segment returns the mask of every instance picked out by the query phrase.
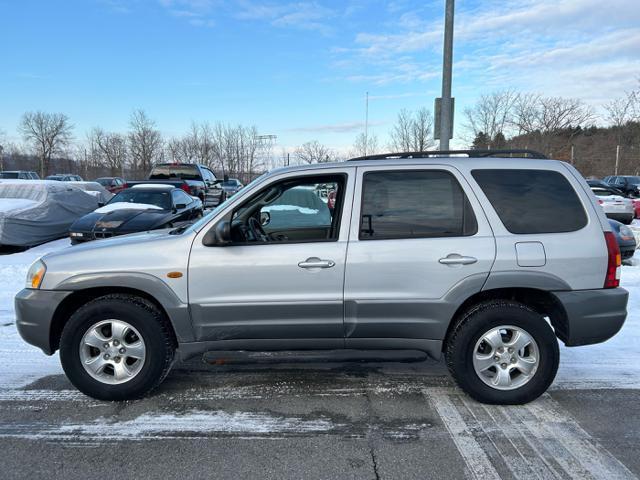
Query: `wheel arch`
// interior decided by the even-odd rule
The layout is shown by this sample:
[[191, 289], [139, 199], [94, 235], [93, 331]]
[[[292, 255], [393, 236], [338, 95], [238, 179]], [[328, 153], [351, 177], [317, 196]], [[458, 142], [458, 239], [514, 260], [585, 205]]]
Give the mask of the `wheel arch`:
[[58, 350], [61, 332], [69, 318], [79, 307], [96, 298], [107, 295], [120, 293], [138, 296], [151, 302], [164, 314], [170, 325], [178, 347], [178, 343], [193, 341], [194, 335], [188, 305], [181, 302], [174, 292], [161, 280], [146, 274], [132, 274], [109, 274], [74, 277], [58, 285], [55, 289], [72, 291], [57, 307], [53, 316], [49, 335], [49, 339], [52, 351]]
[[472, 295], [465, 300], [456, 310], [448, 326], [442, 348], [445, 349], [450, 335], [454, 328], [459, 318], [468, 310], [479, 303], [491, 300], [505, 300], [516, 301], [525, 305], [531, 308], [539, 314], [549, 319], [557, 337], [565, 341], [568, 330], [568, 325], [567, 314], [562, 304], [551, 291], [528, 287], [508, 287], [483, 290]]

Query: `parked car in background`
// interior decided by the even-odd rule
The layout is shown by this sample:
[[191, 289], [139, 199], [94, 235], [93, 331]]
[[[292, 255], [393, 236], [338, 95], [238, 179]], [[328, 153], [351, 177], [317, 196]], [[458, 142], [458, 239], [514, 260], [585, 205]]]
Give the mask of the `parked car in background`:
[[588, 181], [587, 179], [587, 184], [591, 187], [598, 187], [602, 188], [609, 189], [615, 194], [623, 196], [626, 196], [624, 192], [622, 190], [618, 189], [611, 184], [608, 183], [603, 180], [595, 179], [589, 179]]
[[[212, 213], [189, 227], [106, 240], [47, 254], [29, 268], [26, 288], [15, 296], [16, 324], [21, 337], [50, 355], [59, 349], [62, 366], [73, 385], [88, 395], [104, 400], [141, 398], [162, 383], [177, 358], [188, 359], [212, 350], [383, 349], [420, 350], [444, 360], [457, 384], [474, 399], [493, 404], [522, 404], [541, 396], [553, 382], [560, 360], [559, 339], [569, 346], [596, 344], [611, 338], [623, 327], [627, 314], [628, 291], [620, 287], [620, 251], [611, 226], [576, 169], [563, 161], [506, 157], [504, 150], [498, 158], [464, 158], [439, 152], [366, 157], [347, 162], [297, 166], [274, 170], [253, 182]], [[321, 184], [338, 193], [333, 213], [316, 193]]]
[[183, 163], [173, 163], [169, 164], [157, 164], [152, 170], [148, 179], [158, 183], [164, 181], [182, 181], [185, 183], [180, 187], [189, 194], [200, 198], [205, 207], [214, 207], [222, 203], [226, 198], [226, 194], [221, 185], [221, 180], [217, 179], [213, 171], [204, 165]]
[[105, 189], [100, 183], [96, 182], [81, 181], [83, 182], [74, 182], [73, 186], [82, 190], [91, 195], [96, 197], [100, 205], [106, 204], [114, 195], [114, 194]]
[[59, 182], [36, 180], [0, 180], [0, 245], [7, 245], [23, 247], [29, 247], [66, 236], [69, 227], [75, 220], [98, 207], [99, 202], [97, 198], [70, 184]]
[[0, 172], [0, 179], [11, 179], [32, 180], [39, 180], [39, 176], [36, 172], [32, 171], [19, 170], [17, 171], [6, 171]]
[[632, 222], [635, 217], [635, 208], [632, 200], [613, 193], [611, 189], [598, 187], [591, 187], [591, 189], [597, 198], [597, 200], [603, 209], [607, 217], [618, 221], [628, 225]]
[[609, 221], [621, 252], [621, 257], [623, 261], [632, 258], [637, 247], [637, 243], [633, 232], [630, 227], [610, 218]]
[[640, 176], [608, 176], [604, 178], [605, 182], [614, 187], [622, 191], [627, 195], [640, 196]]
[[122, 191], [117, 194], [105, 205], [75, 221], [69, 229], [69, 235], [73, 244], [78, 243], [132, 233], [178, 226], [201, 217], [203, 212], [202, 202], [196, 197], [189, 196], [181, 189], [168, 185], [147, 185], [141, 184]]
[[127, 188], [127, 183], [123, 178], [119, 177], [101, 177], [95, 180], [95, 181], [102, 185], [106, 189], [111, 193], [115, 194]]
[[222, 187], [226, 195], [226, 198], [228, 198], [235, 194], [242, 189], [244, 185], [237, 179], [233, 178], [228, 178], [221, 183]]
[[81, 176], [72, 174], [53, 174], [55, 175], [50, 175], [46, 177], [46, 180], [56, 181], [71, 182], [80, 182], [84, 180]]

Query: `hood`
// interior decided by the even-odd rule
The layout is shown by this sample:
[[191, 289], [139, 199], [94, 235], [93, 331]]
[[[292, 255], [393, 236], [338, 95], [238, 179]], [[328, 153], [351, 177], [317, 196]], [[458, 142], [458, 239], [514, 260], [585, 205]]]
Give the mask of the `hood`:
[[144, 210], [136, 209], [119, 209], [102, 213], [95, 211], [82, 217], [74, 222], [70, 228], [70, 231], [88, 232], [94, 230], [107, 232], [117, 232], [138, 231], [156, 228], [169, 220], [172, 214], [169, 210], [153, 209]]

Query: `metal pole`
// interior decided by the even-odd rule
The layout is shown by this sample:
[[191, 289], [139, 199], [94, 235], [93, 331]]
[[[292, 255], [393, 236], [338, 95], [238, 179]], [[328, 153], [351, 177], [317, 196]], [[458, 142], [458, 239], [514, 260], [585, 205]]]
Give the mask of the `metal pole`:
[[4, 168], [3, 167], [3, 157], [4, 159], [3, 150], [4, 150], [2, 146], [0, 144], [0, 172], [2, 172]]
[[440, 150], [449, 150], [449, 141], [451, 134], [450, 124], [453, 117], [451, 93], [452, 81], [453, 34], [454, 16], [454, 0], [446, 0], [445, 15], [445, 27], [444, 38], [443, 61], [442, 92], [441, 109], [440, 136]]
[[570, 161], [571, 165], [574, 165], [574, 146], [572, 143], [571, 147], [571, 151], [570, 156], [571, 154]]
[[365, 125], [365, 129], [364, 156], [366, 156], [368, 152], [368, 128], [369, 106], [369, 93], [367, 90], [366, 95], [366, 104]]
[[620, 152], [620, 145], [617, 145], [616, 148], [616, 153], [615, 164], [614, 175], [618, 175], [619, 160]]

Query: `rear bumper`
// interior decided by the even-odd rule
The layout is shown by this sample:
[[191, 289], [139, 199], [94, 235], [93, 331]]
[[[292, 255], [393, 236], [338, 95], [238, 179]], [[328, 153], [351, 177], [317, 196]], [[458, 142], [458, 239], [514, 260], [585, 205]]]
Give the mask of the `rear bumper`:
[[41, 290], [23, 289], [16, 295], [15, 300], [16, 322], [18, 332], [26, 342], [39, 348], [47, 355], [51, 355], [54, 351], [51, 344], [51, 328], [54, 314], [58, 306], [71, 292], [67, 291]]
[[566, 315], [566, 325], [556, 326], [556, 332], [559, 338], [568, 346], [575, 346], [586, 345], [604, 342], [616, 334], [622, 327], [627, 315], [628, 292], [624, 288], [552, 292], [564, 308]]

